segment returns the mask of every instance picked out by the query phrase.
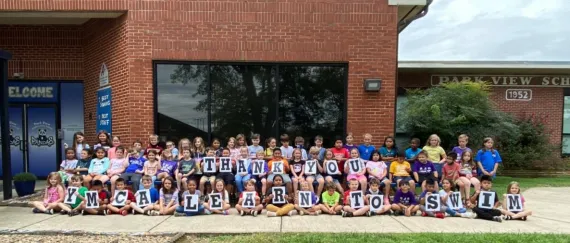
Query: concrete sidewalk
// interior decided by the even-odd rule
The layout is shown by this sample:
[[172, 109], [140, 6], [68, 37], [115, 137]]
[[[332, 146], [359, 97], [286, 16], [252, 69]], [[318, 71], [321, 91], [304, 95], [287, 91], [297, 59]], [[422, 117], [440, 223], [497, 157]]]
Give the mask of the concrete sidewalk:
[[31, 214], [31, 208], [5, 207], [0, 207], [0, 232], [22, 232], [61, 231], [66, 232], [79, 231], [97, 233], [128, 233], [132, 234], [155, 233], [155, 234], [184, 232], [189, 233], [242, 233], [265, 232], [366, 232], [387, 233], [428, 232], [472, 233], [479, 232], [506, 233], [561, 233], [570, 234], [570, 205], [564, 202], [570, 201], [569, 188], [533, 188], [525, 192], [526, 207], [533, 210], [533, 215], [526, 221], [506, 221], [499, 223], [475, 219], [453, 218], [438, 219], [417, 216], [413, 217], [395, 216], [382, 216], [351, 218], [343, 218], [339, 216], [322, 215], [318, 216], [307, 216], [277, 217], [269, 218], [264, 215], [240, 217], [234, 209], [230, 216], [215, 215], [188, 217], [158, 216], [154, 217], [138, 215], [122, 216], [118, 215], [102, 216], [79, 216], [71, 217], [59, 215]]

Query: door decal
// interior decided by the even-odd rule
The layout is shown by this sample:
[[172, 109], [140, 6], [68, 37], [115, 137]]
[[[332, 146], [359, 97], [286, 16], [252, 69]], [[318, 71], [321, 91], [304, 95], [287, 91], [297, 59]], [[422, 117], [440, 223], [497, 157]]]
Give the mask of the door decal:
[[57, 129], [56, 122], [56, 110], [54, 107], [30, 106], [27, 109], [27, 115], [28, 158], [28, 167], [30, 172], [35, 174], [40, 177], [47, 176], [50, 172], [57, 171], [57, 167], [56, 166], [57, 150], [55, 142]]

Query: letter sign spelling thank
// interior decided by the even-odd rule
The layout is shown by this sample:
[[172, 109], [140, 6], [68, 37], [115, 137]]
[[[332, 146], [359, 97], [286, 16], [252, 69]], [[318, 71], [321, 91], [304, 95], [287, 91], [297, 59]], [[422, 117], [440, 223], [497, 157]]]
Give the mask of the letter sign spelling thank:
[[76, 200], [77, 196], [78, 195], [75, 195], [79, 188], [77, 187], [68, 187], [67, 189], [67, 193], [65, 199], [64, 198], [64, 203], [69, 204], [74, 204]]
[[246, 173], [247, 171], [247, 169], [245, 165], [245, 160], [241, 159], [239, 160], [238, 161], [237, 167], [237, 171], [238, 175], [240, 173]]
[[283, 174], [283, 169], [284, 171], [283, 166], [284, 166], [283, 162], [273, 162], [272, 165], [272, 170], [273, 174]]
[[127, 190], [115, 190], [115, 194], [113, 198], [113, 202], [112, 205], [115, 206], [125, 206], [127, 198], [128, 192]]
[[425, 204], [426, 211], [431, 212], [437, 212], [441, 211], [441, 202], [440, 195], [436, 193], [432, 193], [432, 194], [426, 196], [425, 202], [426, 206]]
[[141, 208], [151, 204], [151, 200], [150, 202], [151, 197], [150, 190], [146, 189], [142, 190], [137, 191], [136, 195], [136, 205]]
[[85, 195], [86, 201], [86, 208], [91, 208], [95, 209], [99, 208], [99, 203], [98, 192], [96, 191], [87, 191]]
[[222, 194], [220, 193], [211, 193], [209, 196], [209, 203], [210, 209], [215, 210], [221, 210], [223, 209], [222, 202]]
[[333, 160], [330, 160], [326, 162], [326, 168], [327, 174], [331, 174], [332, 175], [336, 174], [340, 174], [340, 171], [339, 171], [337, 162]]
[[375, 195], [368, 195], [370, 196], [369, 199], [370, 211], [374, 212], [382, 210], [382, 209], [384, 206], [384, 196], [381, 194], [377, 194]]
[[299, 191], [298, 194], [298, 202], [300, 207], [305, 208], [309, 208], [313, 206], [311, 198], [311, 192], [309, 191]]
[[258, 175], [262, 174], [264, 170], [263, 169], [265, 161], [263, 160], [256, 160], [252, 162], [252, 167], [253, 175]]
[[361, 164], [359, 159], [352, 159], [348, 161], [348, 163], [350, 168], [350, 172], [351, 174], [355, 174], [361, 172], [362, 168], [361, 169]]
[[220, 160], [220, 167], [219, 171], [222, 172], [232, 172], [232, 167], [231, 158], [227, 157], [221, 157]]
[[273, 195], [272, 204], [282, 204], [286, 203], [285, 196], [284, 198], [285, 192], [285, 187], [272, 187], [272, 193]]
[[487, 191], [481, 191], [478, 198], [478, 207], [484, 209], [492, 209], [494, 205], [495, 197], [495, 192]]
[[523, 207], [522, 198], [520, 195], [521, 194], [507, 194], [507, 207], [508, 211], [513, 212], [518, 212], [523, 211]]
[[454, 192], [449, 195], [447, 204], [451, 206], [451, 209], [455, 210], [459, 210], [463, 208], [463, 204], [461, 198], [461, 192]]
[[362, 208], [364, 205], [363, 195], [362, 191], [351, 191], [350, 194], [350, 204], [351, 208], [356, 209]]
[[198, 210], [198, 206], [199, 196], [197, 195], [186, 195], [184, 199], [184, 211], [187, 212], [197, 212]]
[[255, 193], [257, 192], [243, 192], [242, 191], [243, 195], [242, 207], [247, 208], [254, 208], [255, 206]]
[[317, 160], [308, 160], [310, 161], [306, 161], [305, 166], [304, 174], [309, 175], [315, 175], [317, 172]]
[[213, 157], [205, 157], [204, 160], [203, 169], [205, 170], [202, 172], [207, 173], [215, 173], [216, 171], [216, 167], [215, 158]]

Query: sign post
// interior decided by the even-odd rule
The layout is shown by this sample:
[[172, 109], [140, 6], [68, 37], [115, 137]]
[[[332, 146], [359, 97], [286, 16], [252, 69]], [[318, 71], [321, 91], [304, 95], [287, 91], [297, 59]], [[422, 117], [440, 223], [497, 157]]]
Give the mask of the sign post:
[[2, 158], [3, 180], [3, 196], [4, 200], [11, 199], [12, 197], [12, 174], [10, 152], [10, 145], [9, 140], [10, 134], [9, 129], [10, 131], [8, 112], [9, 107], [8, 102], [8, 60], [10, 60], [12, 56], [11, 53], [1, 50], [0, 51], [0, 65], [1, 99], [1, 104], [0, 123], [1, 137], [4, 138], [1, 144]]

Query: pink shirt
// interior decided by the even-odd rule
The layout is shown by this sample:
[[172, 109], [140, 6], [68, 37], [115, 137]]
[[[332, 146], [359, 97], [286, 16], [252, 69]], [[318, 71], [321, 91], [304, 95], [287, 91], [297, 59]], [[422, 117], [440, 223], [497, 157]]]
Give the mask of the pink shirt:
[[107, 156], [111, 161], [111, 159], [115, 159], [116, 157], [116, 147], [114, 147], [110, 148], [107, 152]]

